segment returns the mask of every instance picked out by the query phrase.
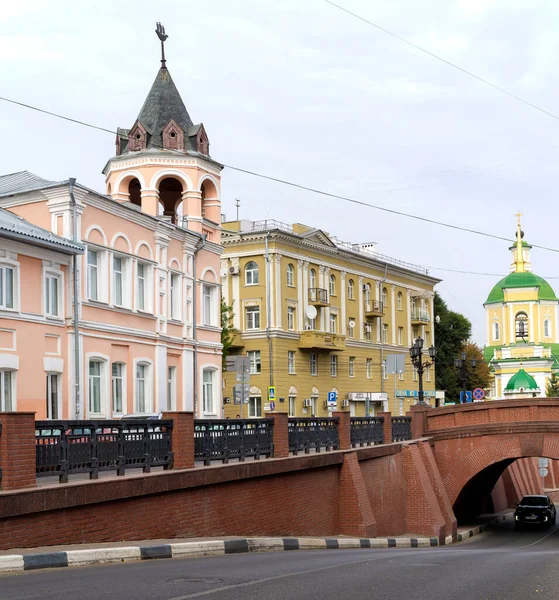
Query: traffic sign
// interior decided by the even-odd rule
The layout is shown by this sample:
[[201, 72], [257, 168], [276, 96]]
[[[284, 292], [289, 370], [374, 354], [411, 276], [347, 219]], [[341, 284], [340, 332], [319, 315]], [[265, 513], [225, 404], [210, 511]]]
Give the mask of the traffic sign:
[[473, 390], [473, 398], [478, 401], [483, 400], [485, 397], [485, 391], [481, 388], [477, 388]]
[[545, 478], [548, 474], [549, 473], [547, 468], [540, 468], [539, 471], [540, 476], [543, 478]]
[[275, 403], [272, 399], [272, 402], [271, 400], [269, 404], [270, 406], [270, 410], [273, 411], [275, 410]]
[[327, 397], [327, 402], [328, 408], [336, 408], [337, 402], [337, 392], [333, 391], [329, 391]]
[[273, 386], [269, 386], [268, 389], [268, 398], [270, 401], [275, 400], [275, 387]]
[[539, 458], [538, 460], [539, 468], [547, 468], [549, 463], [548, 458]]
[[244, 394], [248, 394], [250, 389], [250, 384], [246, 383], [239, 383], [235, 385], [235, 390], [237, 393]]

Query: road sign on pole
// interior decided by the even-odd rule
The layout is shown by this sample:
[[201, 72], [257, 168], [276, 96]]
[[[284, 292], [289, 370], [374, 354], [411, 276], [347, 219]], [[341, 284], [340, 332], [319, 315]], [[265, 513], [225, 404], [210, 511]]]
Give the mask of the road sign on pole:
[[547, 468], [549, 463], [548, 458], [539, 458], [538, 460], [539, 468]]
[[540, 468], [539, 471], [540, 476], [543, 478], [547, 477], [549, 473], [547, 468]]
[[473, 395], [474, 401], [480, 401], [484, 399], [485, 397], [485, 391], [481, 388], [477, 388], [473, 390]]
[[329, 410], [332, 410], [336, 408], [337, 404], [337, 392], [333, 391], [329, 392], [328, 391], [327, 401], [327, 405]]
[[275, 387], [273, 386], [269, 386], [268, 389], [268, 400], [271, 401], [275, 400]]

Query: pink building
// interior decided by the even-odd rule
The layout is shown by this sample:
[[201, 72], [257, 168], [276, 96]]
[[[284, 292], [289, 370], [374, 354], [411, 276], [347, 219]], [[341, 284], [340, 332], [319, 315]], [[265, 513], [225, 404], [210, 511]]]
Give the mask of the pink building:
[[[25, 171], [0, 178], [0, 233], [0, 396], [0, 410], [36, 411], [38, 418], [112, 418], [131, 413], [147, 413], [165, 410], [194, 410], [198, 417], [221, 416], [221, 357], [219, 263], [222, 250], [220, 243], [220, 165], [209, 156], [209, 142], [203, 125], [194, 125], [164, 63], [131, 130], [119, 128], [115, 156], [105, 165], [107, 196], [93, 191], [73, 181], [49, 182]], [[20, 237], [14, 241], [1, 226], [11, 218]], [[11, 303], [4, 299], [11, 288]]]

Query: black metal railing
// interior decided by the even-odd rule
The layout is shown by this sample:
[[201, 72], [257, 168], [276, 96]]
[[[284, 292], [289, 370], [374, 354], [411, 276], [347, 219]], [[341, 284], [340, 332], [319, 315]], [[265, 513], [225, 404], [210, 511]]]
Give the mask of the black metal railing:
[[80, 473], [89, 473], [90, 479], [97, 479], [100, 471], [115, 470], [119, 476], [124, 476], [127, 468], [142, 468], [144, 473], [150, 473], [151, 467], [163, 466], [165, 470], [173, 467], [172, 440], [173, 420], [135, 420], [80, 420], [66, 421], [58, 420], [36, 421], [35, 425], [36, 445], [36, 476], [47, 476], [58, 475], [60, 483], [67, 483], [69, 474]]
[[237, 458], [241, 461], [248, 457], [260, 458], [273, 456], [273, 419], [213, 419], [201, 420], [195, 419], [194, 424], [194, 450], [196, 459], [203, 459], [205, 465], [210, 465], [212, 460], [220, 460], [224, 463], [228, 463], [230, 458]]
[[365, 308], [364, 306], [365, 313], [377, 313], [384, 314], [384, 307], [383, 302], [374, 300], [375, 301], [371, 301], [365, 302]]
[[328, 297], [328, 290], [321, 288], [309, 288], [308, 293], [308, 298], [309, 302], [314, 303], [329, 304]]
[[392, 436], [393, 442], [397, 442], [404, 441], [412, 439], [411, 422], [411, 417], [405, 416], [392, 416]]
[[312, 449], [319, 453], [323, 447], [326, 451], [339, 449], [339, 434], [338, 429], [339, 419], [335, 417], [331, 418], [312, 418], [289, 418], [288, 423], [288, 429], [289, 451], [296, 455], [302, 451], [308, 454]]
[[351, 425], [351, 447], [376, 445], [384, 443], [384, 417], [353, 417], [350, 419]]

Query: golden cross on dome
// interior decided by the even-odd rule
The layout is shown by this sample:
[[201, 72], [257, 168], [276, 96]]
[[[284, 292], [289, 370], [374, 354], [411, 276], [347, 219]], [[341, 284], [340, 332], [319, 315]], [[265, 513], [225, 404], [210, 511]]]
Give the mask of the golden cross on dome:
[[516, 215], [518, 222], [517, 226], [516, 243], [516, 272], [525, 272], [525, 266], [524, 255], [522, 245], [522, 238], [521, 219], [522, 213], [519, 211]]

